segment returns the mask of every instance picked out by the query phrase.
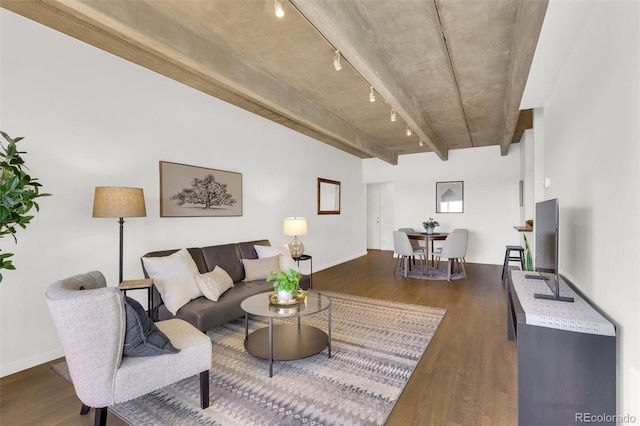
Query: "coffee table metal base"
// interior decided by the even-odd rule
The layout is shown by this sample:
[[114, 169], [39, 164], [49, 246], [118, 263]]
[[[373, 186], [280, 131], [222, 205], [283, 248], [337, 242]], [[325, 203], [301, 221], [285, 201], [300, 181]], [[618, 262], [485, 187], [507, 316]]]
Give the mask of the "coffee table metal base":
[[[269, 292], [261, 293], [249, 297], [241, 303], [241, 307], [245, 313], [245, 337], [244, 346], [249, 354], [269, 361], [269, 377], [273, 377], [273, 360], [292, 360], [304, 358], [321, 352], [326, 346], [328, 350], [328, 357], [331, 358], [331, 298], [310, 290], [303, 303], [289, 311], [280, 312], [269, 304]], [[315, 326], [301, 324], [301, 317], [315, 314], [327, 310], [327, 333]], [[249, 318], [250, 314], [268, 319], [268, 326], [257, 329], [249, 334]], [[274, 324], [274, 318], [279, 319], [292, 318], [295, 322]]]
[[269, 360], [269, 377], [273, 377], [273, 361], [296, 360], [314, 355], [322, 351], [326, 347], [330, 348], [327, 356], [331, 357], [331, 348], [329, 335], [319, 328], [301, 324], [283, 324], [273, 325], [271, 319], [268, 327], [260, 328], [247, 335], [244, 342], [244, 347], [248, 353], [258, 358]]
[[[321, 352], [328, 345], [328, 337], [325, 332], [315, 327], [307, 325], [301, 325], [299, 330], [297, 325], [293, 324], [273, 325], [273, 360], [294, 360], [304, 358]], [[258, 358], [266, 359], [270, 359], [269, 352], [269, 329], [265, 327], [252, 332], [243, 343], [247, 352]]]

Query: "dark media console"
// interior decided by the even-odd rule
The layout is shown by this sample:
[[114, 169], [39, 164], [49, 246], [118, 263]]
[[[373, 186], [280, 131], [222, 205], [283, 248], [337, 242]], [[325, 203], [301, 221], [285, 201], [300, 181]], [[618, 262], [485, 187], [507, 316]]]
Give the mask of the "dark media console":
[[568, 282], [560, 277], [561, 294], [575, 298], [574, 304], [534, 298], [534, 293], [552, 293], [545, 281], [537, 278], [528, 278], [524, 272], [515, 270], [510, 273], [508, 291], [508, 327], [507, 332], [509, 340], [516, 340], [517, 349], [518, 405], [518, 426], [537, 425], [558, 425], [579, 424], [587, 415], [596, 413], [604, 422], [591, 424], [616, 424], [616, 333], [615, 326]]
[[530, 279], [536, 279], [548, 281], [550, 278], [551, 277], [541, 275], [527, 274], [526, 273], [525, 278]]
[[525, 279], [552, 281], [554, 282], [553, 289], [552, 288], [553, 294], [548, 294], [534, 293], [534, 298], [541, 299], [566, 302], [574, 302], [574, 297], [562, 296], [560, 294], [560, 286], [557, 281], [559, 278], [555, 276], [551, 276], [530, 274], [525, 274]]

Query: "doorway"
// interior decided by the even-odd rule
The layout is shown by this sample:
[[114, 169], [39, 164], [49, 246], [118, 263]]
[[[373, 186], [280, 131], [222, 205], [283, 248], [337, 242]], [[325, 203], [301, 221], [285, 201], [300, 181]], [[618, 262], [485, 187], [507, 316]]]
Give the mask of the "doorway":
[[394, 183], [377, 183], [367, 185], [367, 248], [378, 250], [393, 250], [392, 233], [394, 225], [393, 215], [393, 203]]

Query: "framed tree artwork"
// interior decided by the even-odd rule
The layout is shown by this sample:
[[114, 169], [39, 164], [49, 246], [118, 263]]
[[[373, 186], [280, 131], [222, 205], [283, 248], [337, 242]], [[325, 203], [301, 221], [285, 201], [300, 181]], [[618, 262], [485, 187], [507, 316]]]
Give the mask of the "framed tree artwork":
[[436, 213], [464, 213], [464, 186], [463, 181], [449, 181], [447, 182], [436, 182]]
[[242, 216], [242, 174], [240, 173], [169, 162], [160, 161], [160, 217]]

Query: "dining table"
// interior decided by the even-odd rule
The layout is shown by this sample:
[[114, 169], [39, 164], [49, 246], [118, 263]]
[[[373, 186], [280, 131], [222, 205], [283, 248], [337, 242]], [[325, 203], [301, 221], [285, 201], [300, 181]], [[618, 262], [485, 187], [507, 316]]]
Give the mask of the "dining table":
[[431, 266], [434, 270], [435, 268], [433, 256], [434, 250], [434, 241], [438, 241], [445, 240], [450, 233], [439, 232], [439, 233], [414, 232], [412, 233], [407, 233], [408, 238], [411, 240], [420, 240], [425, 241], [425, 266], [426, 266], [423, 270], [424, 275], [429, 275], [430, 268], [428, 266], [429, 252], [431, 251], [432, 260], [431, 262]]

